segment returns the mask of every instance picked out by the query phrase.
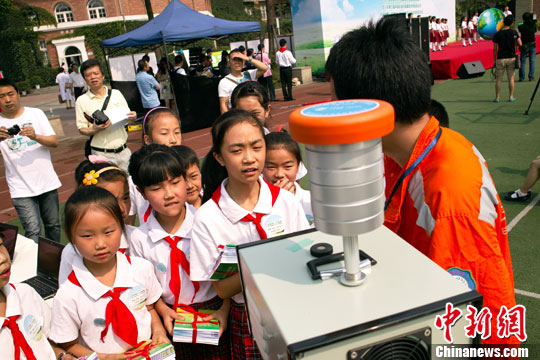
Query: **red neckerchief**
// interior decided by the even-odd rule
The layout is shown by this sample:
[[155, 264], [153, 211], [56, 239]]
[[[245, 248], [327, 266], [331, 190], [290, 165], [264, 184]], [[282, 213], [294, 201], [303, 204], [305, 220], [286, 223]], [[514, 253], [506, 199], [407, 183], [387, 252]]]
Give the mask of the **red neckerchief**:
[[[267, 239], [267, 235], [264, 229], [261, 224], [261, 219], [266, 214], [258, 213], [254, 212], [255, 216], [249, 214], [244, 217], [239, 221], [248, 222], [253, 222], [259, 235], [261, 239]], [[273, 207], [278, 197], [280, 190], [280, 188], [269, 183], [265, 181], [265, 182], [269, 187], [271, 193], [272, 199], [272, 207]], [[212, 199], [217, 205], [221, 210], [219, 203], [221, 196], [221, 184], [212, 195]]]
[[[171, 278], [169, 282], [169, 288], [174, 296], [174, 308], [175, 312], [179, 304], [179, 299], [181, 288], [181, 281], [179, 267], [181, 266], [188, 276], [190, 275], [190, 265], [184, 252], [178, 248], [178, 243], [183, 237], [176, 236], [172, 238], [169, 236], [162, 238], [170, 245], [170, 262]], [[191, 303], [193, 303], [196, 294], [200, 287], [199, 282], [195, 281], [192, 281], [195, 291], [192, 298]]]
[[[20, 330], [18, 325], [16, 321], [21, 316], [19, 315], [12, 316], [6, 317], [1, 327], [6, 327], [10, 330], [13, 340], [15, 360], [20, 360], [21, 349], [28, 360], [36, 360], [35, 356], [32, 349], [27, 342], [24, 336]], [[15, 286], [12, 284], [9, 285], [15, 290], [16, 290]]]
[[[182, 305], [180, 305], [180, 308], [185, 311], [193, 314], [193, 321], [191, 324], [193, 330], [192, 335], [192, 343], [196, 343], [197, 337], [197, 324], [208, 323], [210, 323], [218, 325], [220, 323], [216, 320], [208, 320], [204, 321], [198, 318], [203, 318], [209, 315], [210, 314], [204, 313], [198, 312], [198, 311], [190, 306]], [[186, 322], [180, 321], [181, 323], [185, 323]]]
[[152, 210], [152, 206], [150, 204], [144, 214], [143, 219], [144, 222], [147, 222], [148, 218], [150, 215]]
[[[119, 298], [122, 292], [128, 289], [127, 287], [118, 287], [110, 290], [100, 297], [110, 297], [112, 298], [106, 306], [105, 323], [105, 327], [101, 333], [101, 341], [104, 342], [104, 338], [108, 331], [109, 324], [112, 325], [113, 332], [125, 342], [133, 347], [137, 347], [138, 331], [136, 321], [132, 313], [123, 302]], [[68, 280], [77, 286], [82, 287], [73, 270], [68, 277]], [[127, 260], [131, 264], [130, 257], [126, 255]]]
[[279, 52], [283, 53], [284, 52], [287, 50], [286, 47], [281, 47], [279, 50]]

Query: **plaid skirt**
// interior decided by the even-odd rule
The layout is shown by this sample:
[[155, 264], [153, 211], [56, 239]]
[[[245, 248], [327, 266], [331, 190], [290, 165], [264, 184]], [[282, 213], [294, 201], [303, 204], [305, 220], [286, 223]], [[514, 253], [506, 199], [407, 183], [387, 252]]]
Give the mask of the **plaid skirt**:
[[246, 305], [237, 303], [231, 299], [231, 309], [229, 319], [229, 327], [231, 331], [231, 354], [233, 360], [256, 359], [263, 359], [250, 333], [245, 306]]
[[[228, 329], [221, 335], [218, 346], [203, 344], [198, 344], [178, 342], [171, 342], [174, 346], [176, 355], [176, 359], [188, 360], [190, 359], [199, 360], [203, 359], [218, 360], [228, 360], [231, 358], [230, 353], [230, 333]], [[216, 310], [220, 308], [222, 304], [222, 299], [216, 296], [212, 299], [205, 302], [192, 304], [190, 306], [197, 310], [203, 309]]]

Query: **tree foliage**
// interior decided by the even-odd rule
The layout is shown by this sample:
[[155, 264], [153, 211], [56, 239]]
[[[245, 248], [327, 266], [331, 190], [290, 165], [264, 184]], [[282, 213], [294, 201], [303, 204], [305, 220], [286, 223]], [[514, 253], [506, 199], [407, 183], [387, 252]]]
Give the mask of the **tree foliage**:
[[[0, 58], [0, 68], [6, 76], [19, 83], [22, 89], [27, 90], [32, 86], [37, 84], [45, 85], [54, 80], [54, 76], [51, 80], [51, 73], [50, 68], [46, 68], [43, 63], [43, 55], [39, 48], [37, 41], [38, 34], [32, 30], [34, 26], [49, 24], [57, 24], [54, 16], [43, 9], [35, 7], [19, 2], [8, 0], [0, 0], [0, 16], [2, 20], [0, 23], [0, 49], [2, 49], [2, 55]], [[36, 83], [32, 84], [31, 79]]]

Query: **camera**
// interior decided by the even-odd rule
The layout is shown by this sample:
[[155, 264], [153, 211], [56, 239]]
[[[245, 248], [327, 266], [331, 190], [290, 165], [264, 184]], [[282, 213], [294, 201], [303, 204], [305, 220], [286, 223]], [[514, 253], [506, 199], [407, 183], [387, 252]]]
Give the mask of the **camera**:
[[9, 135], [12, 136], [16, 135], [21, 131], [20, 127], [16, 124], [6, 130]]
[[92, 117], [96, 125], [102, 125], [106, 123], [109, 119], [109, 118], [104, 112], [100, 110], [97, 110], [92, 113]]

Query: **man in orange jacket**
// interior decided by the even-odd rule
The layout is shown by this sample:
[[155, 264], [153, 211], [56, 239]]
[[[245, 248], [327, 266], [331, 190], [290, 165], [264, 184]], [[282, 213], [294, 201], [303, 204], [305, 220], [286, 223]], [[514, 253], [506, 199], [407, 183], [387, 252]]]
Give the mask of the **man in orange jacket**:
[[447, 128], [441, 128], [437, 119], [429, 116], [432, 76], [425, 57], [420, 48], [414, 44], [407, 31], [396, 20], [382, 19], [375, 24], [371, 23], [348, 33], [332, 48], [326, 64], [326, 70], [331, 83], [333, 99], [352, 99], [359, 98], [384, 100], [394, 105], [396, 118], [395, 129], [381, 140], [385, 161], [386, 196], [385, 225], [454, 276], [484, 296], [484, 305], [491, 309], [492, 318], [491, 337], [483, 342], [494, 344], [520, 343], [514, 336], [498, 338], [497, 333], [497, 316], [502, 305], [510, 309], [515, 305], [513, 273], [508, 243], [505, 213], [484, 159], [478, 150], [460, 134]]

